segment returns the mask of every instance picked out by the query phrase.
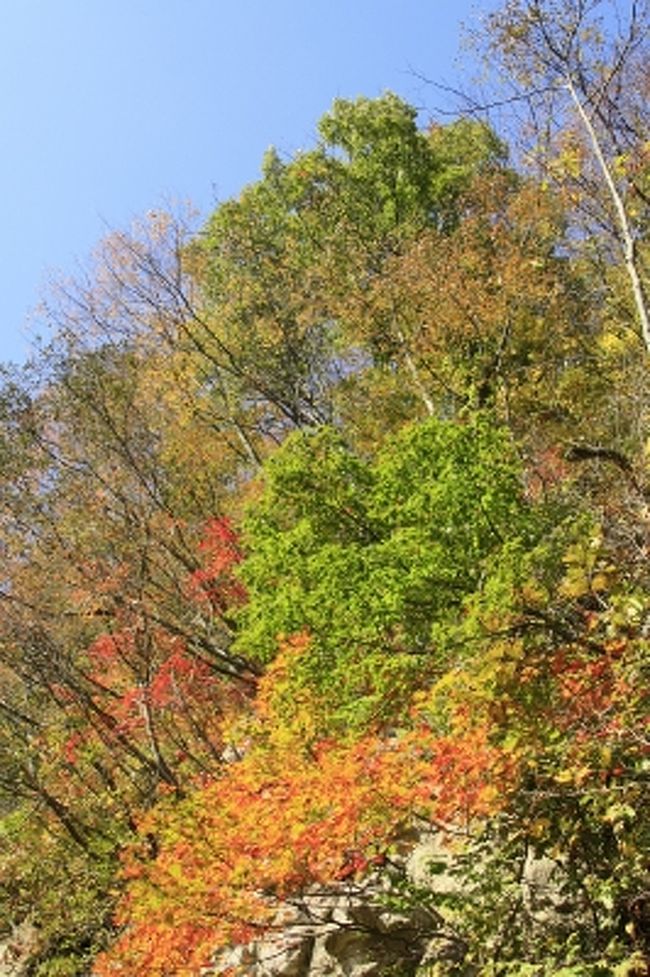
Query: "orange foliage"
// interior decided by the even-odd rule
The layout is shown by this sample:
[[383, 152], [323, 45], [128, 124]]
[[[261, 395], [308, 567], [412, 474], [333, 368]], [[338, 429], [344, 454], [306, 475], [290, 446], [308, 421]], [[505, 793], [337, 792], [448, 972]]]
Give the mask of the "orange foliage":
[[[515, 775], [514, 757], [490, 744], [487, 729], [466, 723], [465, 736], [440, 736], [416, 712], [414, 728], [394, 736], [368, 735], [354, 743], [323, 742], [306, 749], [298, 735], [271, 746], [262, 729], [242, 760], [226, 767], [220, 777], [198, 788], [184, 800], [171, 795], [141, 820], [140, 833], [145, 842], [129, 851], [123, 869], [129, 885], [118, 916], [125, 930], [112, 950], [97, 961], [97, 977], [192, 977], [219, 947], [250, 941], [271, 923], [281, 901], [314, 883], [331, 885], [361, 874], [382, 863], [403, 828], [417, 818], [443, 826], [459, 826], [499, 808]], [[148, 858], [151, 837], [156, 838], [157, 858]], [[263, 712], [268, 712], [268, 689], [262, 690]]]

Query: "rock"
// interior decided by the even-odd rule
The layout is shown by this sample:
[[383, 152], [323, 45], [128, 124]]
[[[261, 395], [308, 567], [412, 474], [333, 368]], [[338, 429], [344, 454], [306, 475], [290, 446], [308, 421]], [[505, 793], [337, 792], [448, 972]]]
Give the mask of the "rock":
[[238, 947], [222, 955], [215, 964], [218, 969], [210, 968], [205, 974], [217, 974], [222, 970], [232, 969], [236, 973], [255, 975], [266, 977], [304, 977], [309, 972], [313, 946], [313, 937], [292, 933], [290, 929], [285, 933], [271, 934], [265, 939], [244, 947]]
[[0, 977], [22, 977], [27, 974], [28, 965], [39, 947], [40, 941], [39, 929], [28, 919], [21, 923], [13, 927], [10, 934], [0, 941]]
[[366, 881], [363, 886], [341, 885], [306, 893], [301, 900], [282, 908], [274, 922], [274, 930], [261, 940], [220, 954], [205, 972], [205, 977], [214, 977], [229, 969], [236, 974], [248, 977], [384, 977], [388, 968], [417, 962], [425, 952], [433, 919], [426, 910], [417, 909], [412, 912], [395, 912], [385, 905], [385, 883], [378, 877]]
[[[386, 977], [391, 973], [407, 974], [430, 971], [440, 975], [456, 973], [468, 950], [452, 912], [448, 913], [443, 899], [438, 912], [435, 895], [463, 894], [462, 881], [453, 868], [459, 849], [443, 832], [410, 833], [391, 856], [390, 863], [360, 882], [350, 880], [326, 887], [312, 888], [279, 909], [271, 931], [264, 938], [249, 945], [220, 953], [204, 977], [215, 977], [227, 971], [239, 977]], [[561, 862], [529, 855], [518, 882], [529, 926], [543, 927], [567, 912], [562, 897], [564, 871]], [[394, 898], [405, 881], [420, 904], [404, 906]], [[473, 881], [465, 884], [475, 885], [490, 861], [479, 851]]]

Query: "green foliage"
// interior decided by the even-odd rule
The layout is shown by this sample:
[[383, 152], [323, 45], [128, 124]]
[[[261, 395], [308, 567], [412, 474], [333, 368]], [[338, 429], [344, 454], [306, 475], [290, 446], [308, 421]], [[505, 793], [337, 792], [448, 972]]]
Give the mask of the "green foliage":
[[433, 200], [433, 178], [439, 165], [425, 137], [416, 127], [416, 110], [390, 93], [377, 100], [361, 98], [354, 102], [336, 100], [332, 109], [318, 124], [324, 148], [334, 153], [342, 152], [344, 159], [339, 167], [345, 180], [343, 201], [346, 207], [346, 218], [365, 233], [388, 234], [403, 225], [429, 223]]
[[478, 417], [463, 423], [430, 421], [408, 428], [387, 443], [373, 460], [364, 460], [348, 448], [338, 432], [328, 429], [292, 436], [265, 467], [263, 494], [248, 513], [244, 538], [249, 555], [241, 570], [249, 598], [239, 617], [238, 649], [249, 657], [267, 662], [276, 654], [278, 637], [306, 630], [313, 637], [310, 652], [296, 670], [295, 679], [312, 687], [335, 722], [354, 727], [400, 715], [414, 686], [429, 681], [448, 665], [450, 653], [444, 639], [461, 617], [467, 598], [482, 585], [485, 569], [509, 541], [534, 533], [535, 519], [523, 497], [520, 467], [506, 433], [492, 425], [489, 418]]
[[[5, 373], [0, 394], [0, 836], [0, 908], [6, 921], [35, 920], [41, 941], [30, 966], [34, 977], [81, 977], [113, 936], [113, 905], [121, 890], [122, 939], [97, 966], [110, 975], [193, 976], [220, 940], [246, 942], [267, 925], [276, 906], [314, 881], [327, 888], [379, 875], [397, 912], [427, 911], [422, 934], [448, 949], [422, 972], [432, 977], [646, 977], [650, 963], [648, 764], [649, 665], [647, 362], [636, 351], [630, 300], [602, 192], [586, 225], [577, 219], [594, 173], [572, 128], [561, 135], [543, 181], [509, 167], [507, 149], [489, 127], [469, 118], [420, 130], [415, 109], [389, 93], [378, 99], [338, 100], [320, 122], [318, 145], [287, 160], [267, 152], [260, 179], [218, 209], [193, 239], [166, 217], [106, 241], [94, 279], [64, 292], [54, 341], [24, 375]], [[634, 142], [613, 161], [643, 261], [647, 153], [637, 134], [644, 115], [629, 98], [635, 124], [608, 133]], [[523, 48], [536, 77], [546, 70], [532, 46], [548, 9], [571, 15], [572, 4], [512, 2], [492, 23], [508, 60]], [[404, 855], [415, 826], [442, 839], [425, 885], [408, 877]], [[585, 80], [597, 92], [603, 64], [592, 58]], [[545, 39], [575, 37], [565, 16]]]
[[433, 176], [432, 188], [434, 198], [443, 204], [441, 225], [447, 226], [458, 221], [456, 210], [459, 201], [477, 177], [504, 169], [508, 156], [507, 147], [489, 126], [476, 120], [463, 118], [447, 126], [433, 126], [427, 136], [437, 165]]
[[94, 958], [109, 942], [113, 935], [112, 917], [117, 889], [115, 876], [118, 863], [117, 852], [124, 839], [117, 832], [113, 838], [98, 839], [90, 852], [84, 852], [68, 838], [50, 834], [28, 805], [24, 805], [0, 821], [0, 839], [2, 843], [0, 901], [4, 919], [18, 921], [33, 919], [36, 924], [35, 945], [29, 972], [35, 977], [81, 977], [88, 972]]
[[288, 428], [334, 421], [342, 413], [359, 414], [349, 389], [351, 378], [368, 374], [374, 364], [394, 361], [402, 342], [397, 331], [367, 308], [360, 323], [356, 304], [366, 305], [373, 282], [377, 281], [392, 258], [426, 229], [446, 233], [459, 223], [463, 195], [475, 179], [504, 169], [504, 149], [488, 127], [466, 120], [426, 133], [418, 130], [415, 110], [390, 92], [379, 99], [337, 100], [319, 124], [320, 140], [316, 148], [283, 162], [272, 149], [265, 155], [262, 180], [245, 188], [239, 198], [222, 204], [209, 220], [204, 235], [189, 248], [187, 261], [201, 283], [208, 309], [187, 329], [195, 346], [207, 354], [206, 374], [217, 391], [226, 385], [234, 397], [256, 405], [247, 418], [283, 436]]

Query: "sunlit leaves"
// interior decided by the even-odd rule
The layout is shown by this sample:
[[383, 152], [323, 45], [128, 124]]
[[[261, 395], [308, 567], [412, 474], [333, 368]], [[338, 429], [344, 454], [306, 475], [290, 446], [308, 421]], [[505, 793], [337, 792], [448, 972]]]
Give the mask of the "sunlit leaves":
[[448, 650], [443, 645], [445, 626], [456, 622], [467, 597], [480, 582], [486, 557], [497, 552], [507, 537], [528, 531], [529, 520], [516, 459], [506, 436], [481, 418], [463, 423], [429, 421], [412, 427], [390, 442], [371, 464], [355, 454], [335, 431], [325, 430], [291, 439], [268, 465], [263, 496], [250, 508], [244, 540], [251, 554], [241, 567], [249, 598], [241, 613], [237, 647], [248, 656], [267, 661], [275, 655], [277, 637], [308, 629], [314, 638], [310, 654], [295, 670], [296, 679], [307, 683], [345, 727], [385, 721], [402, 707], [410, 689], [430, 680], [444, 664]]
[[[166, 215], [156, 215], [136, 233], [111, 235], [89, 280], [63, 289], [62, 305], [49, 307], [61, 330], [29, 376], [9, 378], [0, 395], [2, 578], [0, 582], [0, 786], [3, 798], [2, 900], [8, 917], [38, 916], [46, 939], [37, 977], [80, 973], [107, 936], [110, 905], [121, 892], [116, 947], [96, 964], [101, 977], [194, 977], [218, 948], [255, 939], [315, 885], [333, 893], [381, 877], [381, 890], [405, 912], [430, 902], [457, 940], [459, 959], [437, 961], [440, 973], [622, 975], [636, 950], [646, 953], [648, 714], [647, 377], [635, 351], [621, 269], [600, 237], [575, 237], [576, 186], [589, 174], [584, 142], [567, 128], [541, 181], [508, 167], [506, 149], [490, 128], [473, 119], [418, 130], [415, 110], [390, 93], [379, 99], [338, 100], [321, 122], [317, 147], [288, 159], [267, 153], [259, 180], [219, 207], [193, 241]], [[443, 832], [454, 886], [443, 895], [420, 890], [404, 876], [403, 855], [417, 828]], [[542, 926], [525, 891], [527, 866], [539, 856], [551, 861], [559, 881]], [[624, 146], [611, 160], [617, 185], [645, 187], [647, 152]], [[516, 20], [526, 5], [514, 0], [503, 41], [508, 57], [540, 24]], [[644, 209], [630, 191], [625, 201], [639, 229]], [[58, 911], [61, 884], [80, 892]]]
[[[192, 793], [185, 801], [164, 803], [140, 824], [142, 844], [131, 849], [124, 873], [129, 881], [129, 894], [120, 912], [127, 929], [112, 952], [97, 965], [97, 974], [194, 974], [219, 946], [250, 940], [270, 925], [283, 899], [297, 897], [311, 883], [339, 885], [384, 865], [401, 832], [416, 816], [423, 821], [460, 825], [498, 809], [513, 781], [514, 763], [506, 752], [490, 746], [484, 728], [468, 725], [462, 737], [437, 737], [414, 710], [411, 730], [391, 739], [369, 735], [351, 744], [323, 741], [306, 750], [299, 723], [284, 743], [275, 740], [273, 726], [265, 727], [268, 711], [263, 709], [244, 757], [213, 783]], [[146, 857], [146, 837], [156, 836], [160, 851], [152, 862]]]

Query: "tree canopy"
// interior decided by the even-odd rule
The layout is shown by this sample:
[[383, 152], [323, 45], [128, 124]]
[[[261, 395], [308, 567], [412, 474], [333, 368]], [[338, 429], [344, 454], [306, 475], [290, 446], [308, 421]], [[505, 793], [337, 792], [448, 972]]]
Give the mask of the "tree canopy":
[[[423, 977], [627, 977], [650, 973], [648, 661], [648, 345], [642, 310], [647, 292], [647, 118], [628, 82], [648, 85], [641, 57], [646, 11], [633, 3], [625, 34], [610, 39], [595, 4], [516, 0], [493, 15], [488, 29], [492, 55], [550, 135], [531, 163], [476, 115], [419, 128], [416, 110], [394, 95], [337, 101], [321, 121], [316, 147], [286, 160], [269, 150], [259, 180], [219, 206], [200, 228], [163, 214], [104, 241], [86, 278], [59, 288], [46, 305], [54, 337], [23, 370], [3, 371], [0, 393], [0, 834], [0, 904], [8, 922], [36, 921], [40, 934], [29, 966], [32, 977], [194, 977], [221, 948], [254, 940], [310, 891], [380, 877], [389, 903], [404, 912], [426, 907], [429, 943], [456, 948], [403, 971]], [[442, 893], [407, 876], [402, 854], [416, 827], [439, 836], [454, 883]], [[542, 908], [522, 892], [523, 867], [543, 858], [553, 867], [553, 891]]]

